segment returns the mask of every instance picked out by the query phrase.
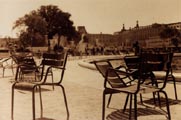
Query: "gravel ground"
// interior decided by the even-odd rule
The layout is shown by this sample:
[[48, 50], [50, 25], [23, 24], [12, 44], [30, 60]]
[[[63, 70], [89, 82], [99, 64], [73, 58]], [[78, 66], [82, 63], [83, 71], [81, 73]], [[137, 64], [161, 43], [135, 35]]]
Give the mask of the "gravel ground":
[[[102, 104], [102, 100], [103, 80], [102, 76], [96, 71], [80, 67], [78, 64], [79, 60], [72, 60], [68, 61], [66, 70], [63, 82], [66, 92], [69, 109], [70, 115], [70, 120], [101, 120], [102, 110], [101, 111]], [[36, 97], [36, 116], [37, 120], [66, 120], [66, 113], [62, 94], [61, 90], [57, 86], [54, 91], [51, 87], [43, 87], [45, 88], [42, 93], [43, 95], [43, 99], [44, 111], [43, 118], [40, 118], [40, 113], [39, 98], [37, 93]], [[12, 81], [15, 79], [11, 72], [8, 68], [5, 72], [5, 77], [0, 79], [0, 92], [1, 90], [0, 97], [0, 120], [11, 120], [11, 91]], [[14, 120], [32, 120], [32, 111], [31, 96], [30, 92], [15, 91], [15, 107]], [[153, 96], [149, 94], [150, 95], [144, 95], [145, 104], [150, 106], [146, 107], [138, 103], [138, 120], [166, 120], [166, 114], [157, 107], [155, 107], [150, 103], [149, 99]], [[108, 120], [128, 120], [128, 109], [124, 115], [122, 112], [123, 107], [126, 96], [123, 94], [117, 94], [113, 96], [110, 106], [110, 108], [106, 108], [106, 116]], [[166, 90], [170, 99], [170, 107], [172, 120], [180, 120], [181, 118], [180, 112], [181, 108], [180, 100], [175, 100], [173, 89], [173, 84], [168, 84], [165, 90]], [[178, 96], [181, 100], [181, 91], [178, 89], [181, 89], [181, 85], [178, 84], [177, 87], [178, 92]], [[55, 80], [58, 75], [55, 70]], [[164, 105], [161, 109], [165, 109]]]

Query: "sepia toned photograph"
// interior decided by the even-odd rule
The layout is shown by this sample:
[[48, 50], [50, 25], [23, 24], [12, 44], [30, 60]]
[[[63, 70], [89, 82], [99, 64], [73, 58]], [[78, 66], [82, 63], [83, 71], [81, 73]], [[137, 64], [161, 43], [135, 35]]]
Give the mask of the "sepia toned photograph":
[[181, 11], [181, 0], [0, 0], [0, 92], [0, 120], [181, 120], [180, 110], [181, 112]]

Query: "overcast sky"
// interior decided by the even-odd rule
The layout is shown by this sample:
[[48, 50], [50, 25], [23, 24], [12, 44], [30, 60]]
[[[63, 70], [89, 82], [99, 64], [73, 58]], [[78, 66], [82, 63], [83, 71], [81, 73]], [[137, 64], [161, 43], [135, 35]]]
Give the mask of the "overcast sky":
[[140, 26], [149, 25], [153, 23], [168, 23], [181, 22], [181, 0], [0, 0], [0, 36], [15, 36], [15, 31], [12, 31], [12, 27], [14, 22], [20, 17], [24, 16], [25, 14], [30, 12], [30, 11], [38, 9], [42, 5], [48, 5], [50, 4], [59, 6], [60, 9], [65, 12], [68, 12], [72, 15], [70, 19], [74, 21], [74, 26], [86, 26], [87, 32], [92, 33], [109, 33], [111, 34], [122, 29], [122, 24], [125, 24], [125, 28], [134, 27], [138, 19]]

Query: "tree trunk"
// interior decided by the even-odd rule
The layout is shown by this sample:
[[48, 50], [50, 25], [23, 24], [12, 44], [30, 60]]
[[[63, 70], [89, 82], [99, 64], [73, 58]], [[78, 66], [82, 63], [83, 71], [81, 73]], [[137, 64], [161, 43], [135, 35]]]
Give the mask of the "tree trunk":
[[50, 52], [51, 51], [50, 42], [50, 38], [49, 40], [48, 35], [45, 35], [45, 41], [49, 42], [48, 43], [48, 50], [46, 51]]
[[58, 35], [58, 40], [57, 38], [58, 42], [57, 40], [58, 46], [59, 47], [60, 46], [60, 42], [61, 38], [60, 40], [61, 36], [62, 35]]

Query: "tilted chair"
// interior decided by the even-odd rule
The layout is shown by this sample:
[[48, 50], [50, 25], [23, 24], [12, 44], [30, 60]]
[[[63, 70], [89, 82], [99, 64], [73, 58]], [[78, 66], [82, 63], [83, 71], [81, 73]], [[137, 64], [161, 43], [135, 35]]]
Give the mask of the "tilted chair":
[[[66, 65], [67, 59], [67, 54], [66, 49], [64, 52], [60, 53], [45, 53], [43, 54], [42, 67], [43, 65], [42, 71], [43, 74], [45, 70], [46, 72], [46, 76], [42, 75], [41, 80], [42, 81], [36, 82], [15, 82], [12, 86], [12, 113], [11, 111], [12, 120], [14, 119], [14, 93], [15, 89], [22, 90], [27, 90], [32, 92], [32, 102], [33, 116], [33, 120], [35, 120], [35, 92], [37, 89], [35, 88], [38, 88], [40, 95], [41, 114], [41, 118], [43, 115], [42, 97], [41, 94], [41, 86], [47, 85], [50, 86], [58, 86], [62, 88], [64, 99], [66, 109], [67, 113], [67, 120], [69, 119], [69, 113], [66, 96], [64, 87], [63, 86], [61, 83], [63, 79]], [[50, 82], [47, 81], [47, 77], [49, 73], [50, 69], [51, 71], [52, 69], [56, 69], [56, 73], [58, 69], [60, 73], [56, 74], [61, 77], [60, 78], [59, 80], [52, 82], [54, 83]]]
[[[106, 71], [111, 68], [113, 69], [113, 67], [111, 63], [111, 62], [113, 59], [109, 60], [101, 60], [93, 61], [93, 62], [95, 65], [98, 71], [99, 71], [105, 80], [106, 77]], [[121, 82], [120, 81], [118, 78], [117, 80], [115, 80], [111, 81], [111, 87], [115, 87], [119, 88], [121, 86], [119, 86]], [[108, 100], [107, 106], [108, 108], [112, 97], [112, 94], [114, 94], [114, 92], [112, 92], [112, 93], [111, 92]], [[126, 68], [124, 66], [120, 66], [114, 69], [121, 69], [125, 71], [126, 71]], [[127, 79], [125, 82], [125, 84], [131, 84], [132, 80], [131, 79]], [[115, 93], [119, 93], [120, 92], [115, 92]], [[127, 78], [126, 76], [125, 79]]]
[[13, 76], [14, 74], [14, 70], [13, 72], [14, 67], [15, 67], [11, 58], [12, 57], [6, 57], [8, 58], [4, 58], [0, 59], [0, 68], [2, 68], [3, 72], [2, 73], [2, 77], [4, 77], [5, 71], [5, 69], [11, 69], [12, 71]]
[[[165, 62], [169, 64], [166, 65], [169, 66], [170, 63], [171, 62], [164, 59], [168, 57], [168, 54], [161, 54], [163, 55], [158, 55], [156, 56], [162, 59], [159, 59], [152, 61], [152, 59], [144, 58], [144, 56], [141, 56], [141, 60], [139, 66], [139, 73], [137, 77], [137, 82], [130, 84], [125, 84], [124, 79], [126, 78], [133, 77], [131, 76], [133, 75], [128, 72], [120, 70], [109, 68], [106, 73], [106, 76], [104, 84], [103, 98], [102, 115], [102, 120], [106, 119], [105, 118], [105, 106], [106, 96], [107, 94], [118, 93], [125, 93], [129, 95], [130, 97], [129, 115], [129, 119], [133, 118], [132, 117], [132, 100], [134, 100], [134, 116], [135, 120], [137, 120], [137, 96], [138, 94], [155, 93], [153, 94], [159, 93], [163, 93], [165, 97], [167, 113], [168, 115], [168, 119], [170, 120], [171, 118], [168, 99], [167, 93], [164, 90], [165, 87], [167, 82], [167, 79], [169, 75], [169, 71], [170, 67], [165, 67], [164, 68]], [[149, 73], [149, 72], [162, 70], [164, 69], [166, 70], [164, 82], [163, 86], [159, 87], [155, 84], [145, 84], [143, 81], [145, 81], [145, 79], [150, 79], [155, 83], [156, 79], [154, 76], [146, 77], [145, 78], [145, 74]], [[116, 85], [111, 81], [120, 81], [115, 84], [120, 86], [118, 87], [109, 87]], [[124, 112], [126, 108], [126, 106], [125, 104], [123, 111]], [[126, 104], [127, 104], [129, 99], [126, 99]], [[155, 75], [153, 74], [147, 74], [150, 75]]]

